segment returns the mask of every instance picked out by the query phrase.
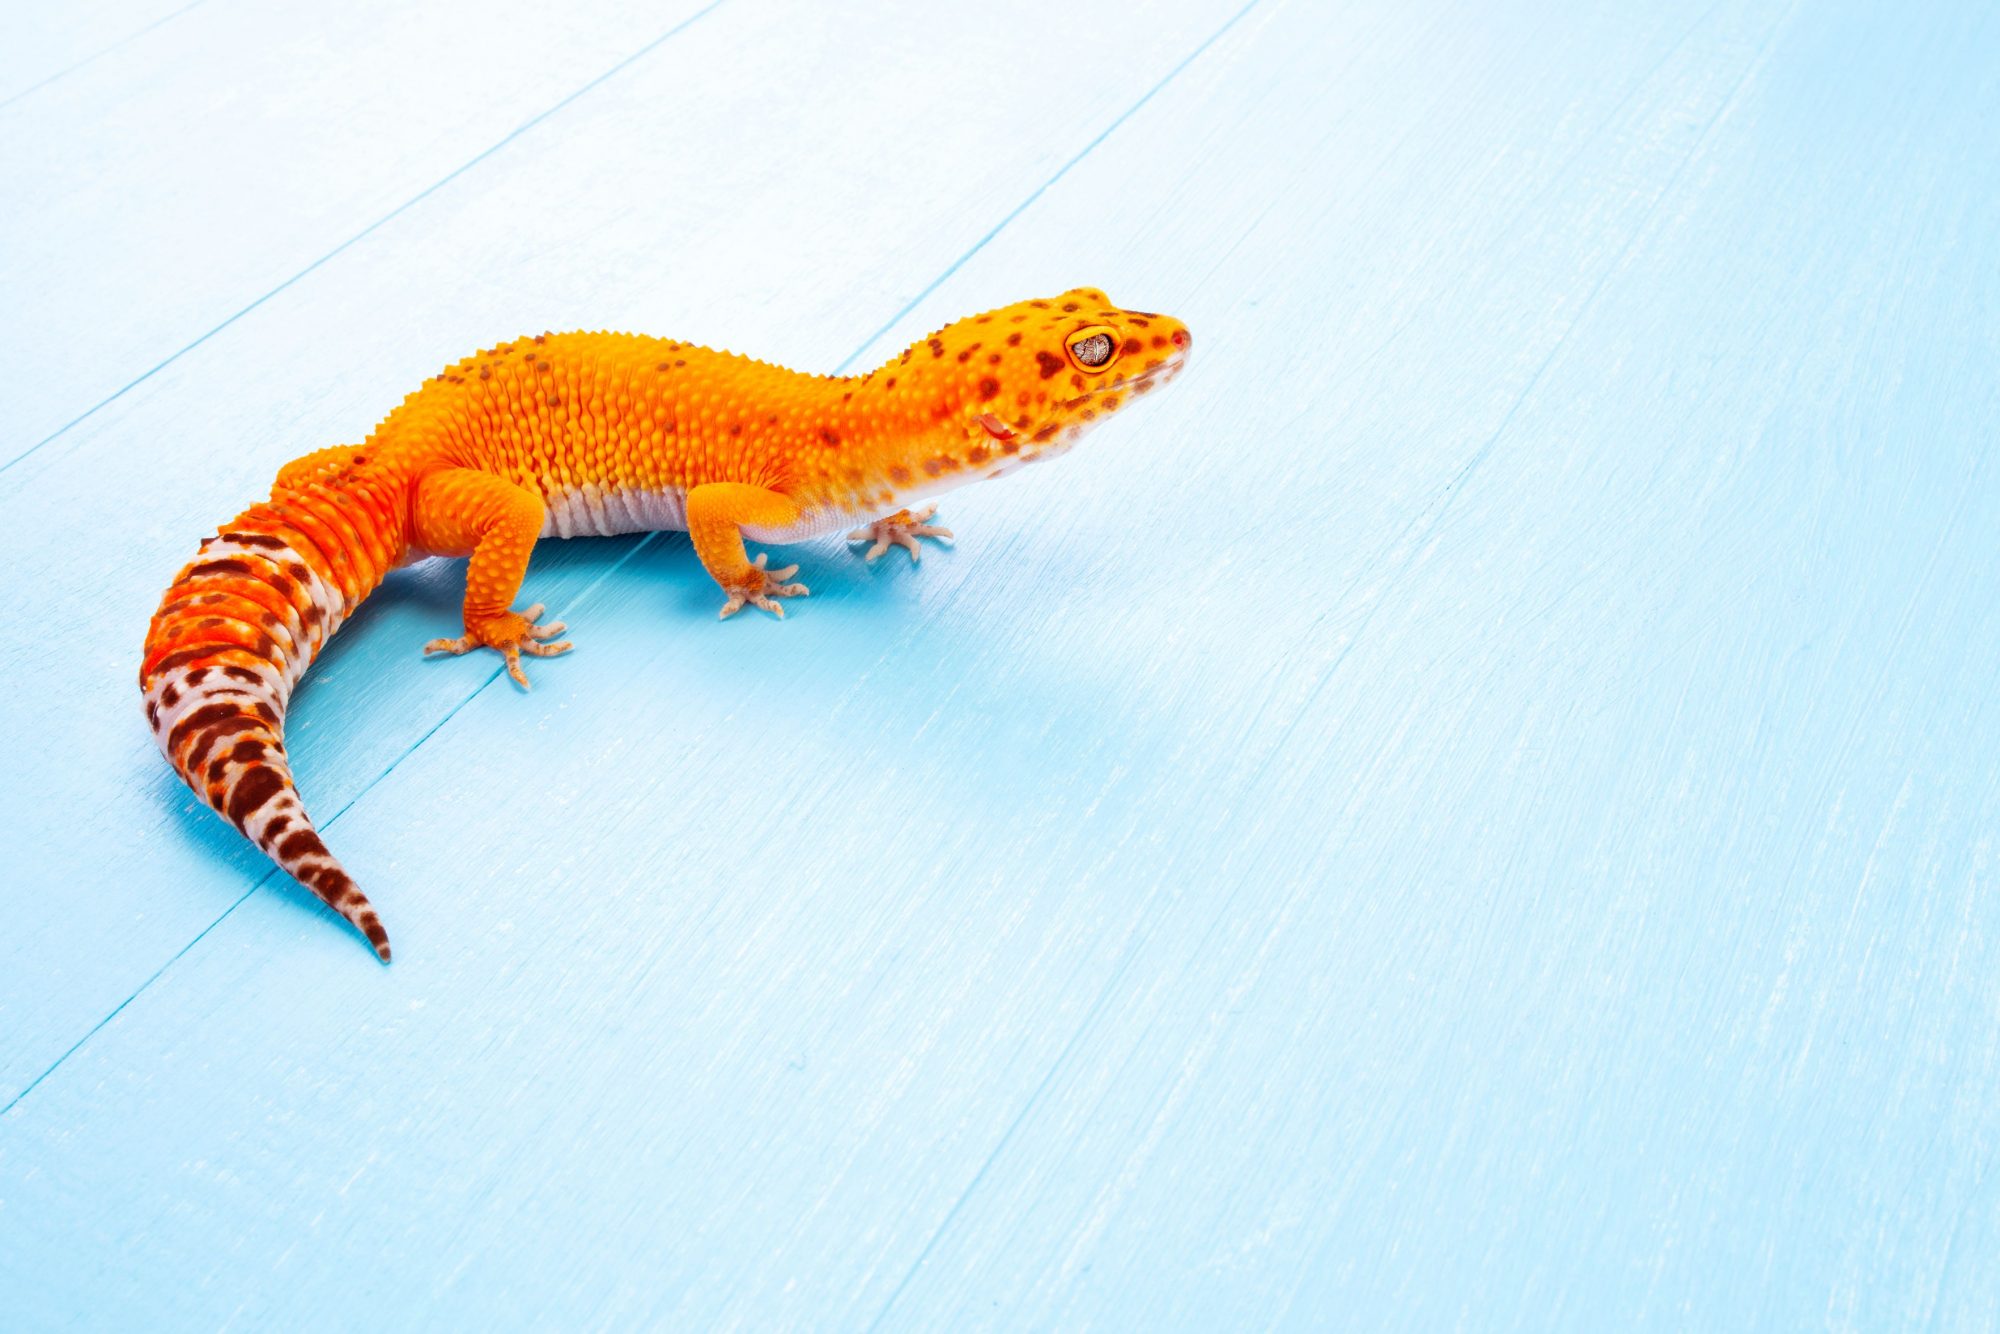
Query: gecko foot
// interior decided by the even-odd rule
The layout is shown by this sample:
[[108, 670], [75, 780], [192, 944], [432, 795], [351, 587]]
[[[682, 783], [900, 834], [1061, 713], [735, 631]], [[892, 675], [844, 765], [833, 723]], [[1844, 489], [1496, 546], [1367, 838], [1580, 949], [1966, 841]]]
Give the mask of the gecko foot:
[[936, 514], [937, 506], [933, 504], [915, 513], [904, 509], [850, 532], [848, 542], [872, 542], [872, 546], [863, 554], [865, 560], [872, 562], [886, 552], [891, 545], [900, 545], [908, 551], [912, 565], [921, 559], [917, 537], [928, 537], [950, 542], [954, 535], [949, 528], [929, 525], [928, 521]]
[[501, 653], [506, 661], [508, 674], [522, 690], [530, 689], [530, 683], [521, 664], [521, 653], [544, 657], [556, 656], [571, 650], [572, 642], [545, 643], [566, 631], [566, 624], [559, 621], [546, 626], [534, 624], [544, 610], [543, 604], [536, 604], [523, 613], [506, 612], [487, 620], [457, 639], [443, 638], [432, 640], [423, 647], [424, 654], [441, 653], [461, 655], [479, 648], [491, 648]]
[[727, 590], [730, 596], [719, 614], [719, 619], [727, 619], [748, 603], [783, 619], [784, 609], [772, 599], [779, 597], [807, 596], [810, 590], [803, 584], [786, 582], [799, 568], [796, 564], [779, 570], [766, 570], [767, 554], [760, 554], [746, 571], [739, 586]]

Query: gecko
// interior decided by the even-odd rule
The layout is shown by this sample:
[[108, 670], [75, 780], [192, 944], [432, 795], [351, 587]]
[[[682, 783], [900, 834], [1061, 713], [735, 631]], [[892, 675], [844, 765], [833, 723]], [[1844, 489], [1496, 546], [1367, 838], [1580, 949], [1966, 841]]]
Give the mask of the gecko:
[[668, 338], [605, 332], [545, 334], [504, 342], [453, 363], [409, 396], [359, 444], [319, 449], [281, 467], [269, 494], [209, 536], [168, 588], [149, 625], [139, 677], [146, 719], [170, 765], [200, 799], [362, 934], [385, 964], [392, 948], [377, 911], [322, 840], [295, 788], [282, 730], [290, 694], [324, 644], [394, 567], [430, 557], [467, 557], [462, 634], [425, 643], [426, 655], [495, 651], [520, 689], [530, 686], [522, 658], [559, 656], [573, 646], [539, 604], [513, 609], [539, 538], [681, 530], [724, 595], [723, 619], [750, 605], [782, 619], [780, 600], [807, 596], [794, 565], [774, 569], [744, 543], [791, 544], [846, 528], [870, 561], [897, 546], [918, 560], [920, 538], [951, 539], [951, 530], [932, 524], [937, 493], [1065, 454], [1083, 434], [1179, 375], [1191, 352], [1188, 327], [1170, 316], [1116, 307], [1100, 288], [1078, 288], [957, 320], [863, 375], [816, 375]]

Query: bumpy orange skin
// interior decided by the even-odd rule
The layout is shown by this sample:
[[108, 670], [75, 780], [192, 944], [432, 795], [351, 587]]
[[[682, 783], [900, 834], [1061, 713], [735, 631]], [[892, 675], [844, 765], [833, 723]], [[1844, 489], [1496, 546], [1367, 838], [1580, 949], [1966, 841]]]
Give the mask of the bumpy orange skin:
[[389, 942], [368, 902], [327, 851], [299, 804], [283, 751], [282, 716], [291, 689], [326, 639], [395, 564], [426, 554], [469, 555], [463, 645], [500, 649], [517, 675], [519, 654], [561, 651], [539, 642], [561, 627], [537, 628], [512, 610], [535, 542], [541, 536], [681, 528], [734, 608], [805, 591], [748, 559], [742, 540], [789, 541], [887, 516], [931, 494], [1063, 453], [1086, 431], [1177, 375], [1192, 341], [1177, 319], [1114, 307], [1100, 289], [1084, 288], [958, 320], [864, 376], [816, 376], [680, 342], [617, 333], [548, 334], [501, 344], [453, 364], [407, 398], [362, 444], [318, 450], [283, 467], [269, 497], [220, 529], [168, 590], [150, 626], [140, 675], [149, 721], [169, 761], [198, 794], [365, 934], [386, 961]]

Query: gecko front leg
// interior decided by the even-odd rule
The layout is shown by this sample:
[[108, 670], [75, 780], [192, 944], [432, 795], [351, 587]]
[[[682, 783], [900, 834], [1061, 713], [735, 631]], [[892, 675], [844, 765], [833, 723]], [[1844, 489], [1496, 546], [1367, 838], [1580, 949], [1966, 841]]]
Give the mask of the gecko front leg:
[[937, 504], [932, 504], [917, 512], [904, 509], [849, 532], [847, 539], [850, 543], [869, 542], [873, 544], [863, 555], [866, 561], [872, 562], [886, 552], [891, 545], [899, 545], [907, 549], [913, 565], [920, 560], [921, 549], [916, 539], [921, 536], [949, 542], [955, 537], [951, 529], [927, 523], [937, 512]]

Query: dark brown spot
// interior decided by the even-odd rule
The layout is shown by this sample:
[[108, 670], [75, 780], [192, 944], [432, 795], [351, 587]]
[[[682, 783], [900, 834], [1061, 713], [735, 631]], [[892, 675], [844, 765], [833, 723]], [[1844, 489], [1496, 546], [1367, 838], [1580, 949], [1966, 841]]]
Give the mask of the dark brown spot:
[[942, 469], [942, 464], [939, 457], [933, 457], [923, 461], [922, 466], [925, 473], [932, 477], [938, 476]]
[[959, 353], [957, 360], [962, 364], [968, 362], [973, 355], [978, 351], [981, 346], [979, 342], [974, 342]]
[[1044, 350], [1036, 353], [1037, 362], [1042, 379], [1050, 378], [1060, 373], [1065, 367], [1065, 362], [1060, 358]]
[[1021, 332], [1017, 331], [1009, 335], [1006, 343], [1010, 346], [1018, 346], [1022, 340], [1023, 336]]
[[656, 372], [667, 372], [671, 367], [671, 362], [663, 361], [656, 364]]
[[1149, 327], [1149, 322], [1147, 319], [1138, 317], [1129, 317], [1128, 322], [1139, 327]]
[[945, 352], [945, 346], [941, 339], [934, 337], [928, 340], [928, 345], [934, 357], [942, 358]]
[[1011, 438], [1001, 443], [1001, 448], [1003, 453], [1010, 455], [1017, 453], [1020, 447], [1019, 441]]
[[906, 484], [910, 481], [911, 475], [907, 467], [899, 464], [890, 467], [890, 475], [893, 481], [899, 485]]
[[265, 726], [257, 719], [246, 714], [236, 716], [212, 726], [201, 734], [190, 749], [186, 760], [188, 771], [198, 770], [213, 751], [230, 737], [240, 733], [260, 730]]
[[893, 390], [898, 382], [895, 376], [889, 376], [885, 383], [885, 390]]
[[974, 444], [968, 452], [968, 460], [975, 465], [985, 462], [990, 453], [988, 447], [983, 444]]
[[1062, 305], [1062, 310], [1067, 313], [1074, 313], [1080, 309], [1079, 305], [1074, 302], [1069, 302]]
[[989, 376], [981, 379], [978, 385], [978, 396], [981, 401], [989, 400], [998, 395], [1000, 388], [999, 380]]
[[205, 705], [191, 712], [179, 721], [169, 733], [167, 740], [169, 754], [178, 749], [183, 742], [196, 733], [241, 716], [241, 712], [237, 704], [217, 702]]
[[1137, 338], [1129, 338], [1121, 345], [1121, 353], [1128, 356], [1136, 355], [1144, 349], [1142, 344]]
[[[268, 534], [253, 532], [232, 532], [222, 535], [224, 539], [239, 545], [267, 549], [283, 549], [286, 544], [280, 539]], [[365, 461], [357, 454], [353, 461], [359, 463]]]
[[1052, 438], [1060, 429], [1060, 424], [1050, 424], [1035, 433], [1032, 438], [1035, 443], [1042, 443]]
[[1100, 398], [1101, 405], [1106, 412], [1114, 411], [1119, 407], [1120, 399], [1115, 395], [1105, 395]]
[[1045, 310], [1050, 308], [1049, 302], [1041, 300], [1034, 300], [1029, 303], [1031, 307]]
[[839, 433], [831, 428], [822, 428], [819, 433], [821, 441], [830, 447], [839, 447], [841, 440]]
[[295, 862], [309, 855], [324, 856], [330, 855], [321, 838], [312, 829], [302, 829], [291, 834], [276, 846], [275, 852], [280, 861]]
[[180, 667], [203, 658], [210, 657], [221, 650], [216, 646], [203, 646], [175, 651], [167, 655], [154, 665], [152, 675], [155, 679]]
[[1156, 349], [1160, 349], [1168, 346], [1169, 341], [1165, 336], [1156, 334], [1151, 337], [1151, 346]]
[[1001, 353], [996, 352], [989, 355], [988, 359], [989, 365], [999, 365], [1004, 359]]
[[230, 795], [225, 813], [231, 821], [240, 827], [268, 800], [284, 789], [285, 781], [275, 768], [265, 764], [258, 764], [250, 767], [238, 781]]

